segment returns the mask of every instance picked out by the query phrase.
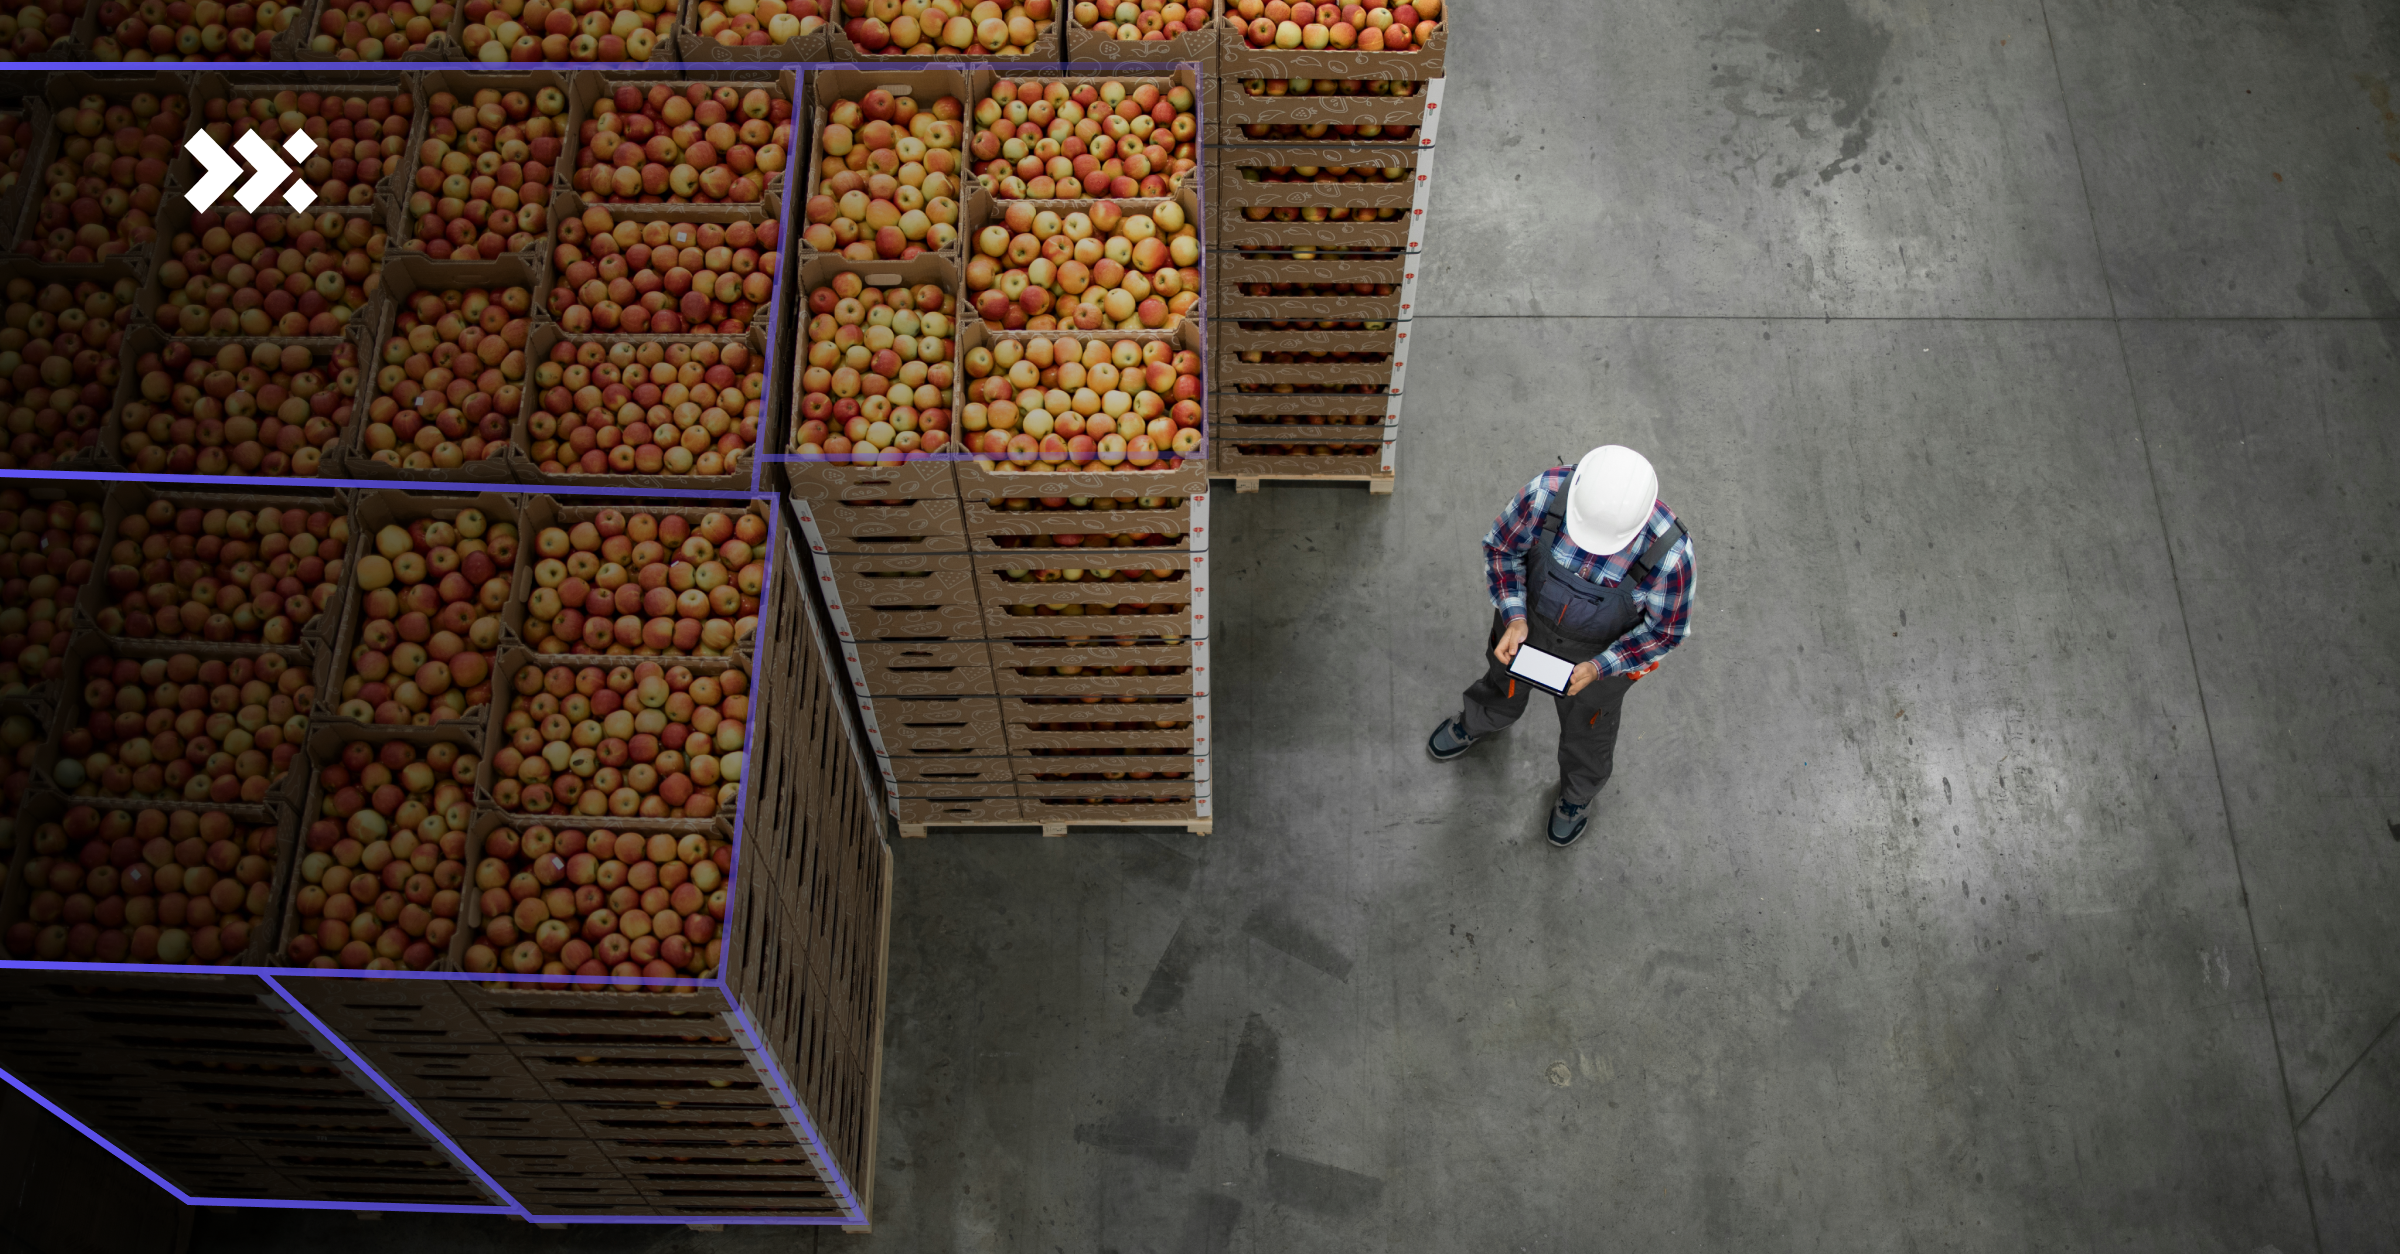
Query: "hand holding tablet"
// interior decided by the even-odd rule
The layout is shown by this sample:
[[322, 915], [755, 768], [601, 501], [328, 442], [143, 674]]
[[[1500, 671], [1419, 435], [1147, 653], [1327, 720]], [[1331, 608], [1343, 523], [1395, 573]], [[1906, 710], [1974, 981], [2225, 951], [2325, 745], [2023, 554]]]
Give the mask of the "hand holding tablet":
[[1527, 644], [1519, 646], [1508, 668], [1509, 674], [1526, 680], [1535, 686], [1558, 695], [1566, 695], [1576, 664]]

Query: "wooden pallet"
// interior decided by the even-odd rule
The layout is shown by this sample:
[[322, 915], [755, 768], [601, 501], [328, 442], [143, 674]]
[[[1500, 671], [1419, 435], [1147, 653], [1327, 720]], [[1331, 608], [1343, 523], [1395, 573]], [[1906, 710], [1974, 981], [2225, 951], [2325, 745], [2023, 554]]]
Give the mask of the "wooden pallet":
[[1180, 826], [1193, 835], [1210, 835], [1213, 828], [1213, 819], [1090, 819], [1071, 822], [1027, 821], [1022, 820], [982, 823], [898, 824], [900, 835], [905, 838], [924, 838], [930, 826], [1000, 829], [1039, 827], [1044, 837], [1065, 837], [1070, 827], [1112, 826], [1117, 827], [1165, 827]]
[[1211, 476], [1215, 478], [1229, 478], [1234, 482], [1236, 494], [1256, 493], [1265, 481], [1319, 482], [1364, 482], [1370, 494], [1387, 495], [1394, 491], [1395, 476], [1387, 474], [1323, 474], [1271, 475], [1260, 474]]

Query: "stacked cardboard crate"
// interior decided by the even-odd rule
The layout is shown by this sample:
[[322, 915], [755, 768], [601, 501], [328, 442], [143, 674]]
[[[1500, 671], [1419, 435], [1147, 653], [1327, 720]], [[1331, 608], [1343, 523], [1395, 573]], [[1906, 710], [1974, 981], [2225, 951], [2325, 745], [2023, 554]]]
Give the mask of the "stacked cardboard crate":
[[923, 835], [927, 825], [1040, 825], [1048, 835], [1084, 824], [1178, 824], [1205, 833], [1211, 822], [1206, 480], [1196, 462], [1181, 471], [1056, 474], [988, 470], [971, 461], [925, 460], [886, 468], [794, 463], [793, 513], [804, 531], [892, 809], [904, 835]]
[[1230, 23], [1221, 23], [1209, 153], [1209, 209], [1212, 473], [1248, 492], [1270, 479], [1362, 480], [1374, 493], [1391, 491], [1400, 429], [1407, 353], [1444, 82], [1442, 75], [1449, 9], [1426, 46], [1405, 52], [1252, 48]]

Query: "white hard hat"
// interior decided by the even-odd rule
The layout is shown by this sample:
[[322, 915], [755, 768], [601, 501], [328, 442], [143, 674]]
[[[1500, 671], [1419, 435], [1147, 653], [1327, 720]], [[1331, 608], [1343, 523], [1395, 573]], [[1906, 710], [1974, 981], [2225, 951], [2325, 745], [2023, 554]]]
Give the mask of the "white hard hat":
[[1595, 448], [1582, 458], [1571, 481], [1565, 513], [1565, 531], [1575, 546], [1593, 555], [1607, 556], [1626, 548], [1648, 523], [1658, 498], [1658, 480], [1652, 465], [1640, 454], [1624, 446], [1608, 445]]

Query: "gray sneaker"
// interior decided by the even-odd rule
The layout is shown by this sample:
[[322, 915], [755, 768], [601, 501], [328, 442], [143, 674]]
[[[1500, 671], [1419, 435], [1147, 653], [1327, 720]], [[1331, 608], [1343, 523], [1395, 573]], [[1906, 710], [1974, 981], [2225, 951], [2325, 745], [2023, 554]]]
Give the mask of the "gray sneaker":
[[1439, 724], [1428, 739], [1427, 748], [1430, 757], [1437, 762], [1446, 762], [1460, 757], [1481, 739], [1467, 735], [1462, 719], [1453, 717]]
[[1589, 811], [1591, 803], [1577, 804], [1567, 802], [1561, 797], [1548, 820], [1548, 839], [1551, 844], [1561, 848], [1571, 845], [1582, 835], [1589, 821]]

